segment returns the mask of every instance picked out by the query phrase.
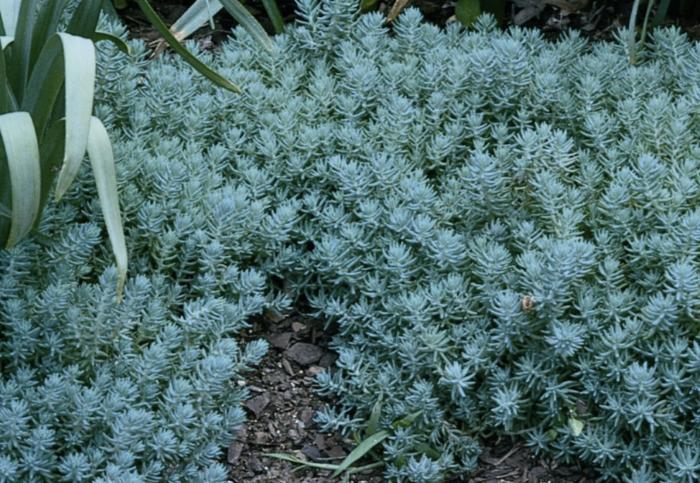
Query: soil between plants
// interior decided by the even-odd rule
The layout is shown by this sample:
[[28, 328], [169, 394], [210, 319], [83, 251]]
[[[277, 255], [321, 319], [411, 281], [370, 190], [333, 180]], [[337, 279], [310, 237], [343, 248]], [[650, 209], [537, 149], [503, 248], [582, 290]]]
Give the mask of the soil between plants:
[[[320, 330], [318, 322], [295, 315], [284, 319], [275, 321], [262, 317], [254, 321], [252, 328], [241, 335], [244, 340], [265, 339], [270, 343], [270, 349], [260, 365], [247, 374], [240, 384], [249, 388], [252, 397], [245, 404], [248, 420], [228, 448], [227, 460], [230, 470], [230, 480], [234, 483], [331, 483], [340, 482], [340, 478], [331, 478], [331, 471], [308, 468], [295, 470], [293, 463], [267, 457], [265, 453], [286, 453], [308, 461], [324, 463], [339, 463], [353, 448], [352, 442], [335, 435], [323, 433], [313, 419], [316, 412], [332, 400], [319, 396], [315, 391], [315, 376], [321, 371], [332, 371], [337, 356], [328, 348], [330, 335]], [[534, 458], [530, 451], [517, 443], [504, 439], [490, 442], [479, 459], [479, 467], [475, 473], [451, 479], [449, 483], [592, 483], [597, 480], [591, 471], [575, 466], [558, 465], [554, 462]], [[379, 483], [385, 481], [380, 469], [370, 473], [353, 475], [349, 480], [358, 483]], [[367, 465], [373, 461], [362, 461]]]

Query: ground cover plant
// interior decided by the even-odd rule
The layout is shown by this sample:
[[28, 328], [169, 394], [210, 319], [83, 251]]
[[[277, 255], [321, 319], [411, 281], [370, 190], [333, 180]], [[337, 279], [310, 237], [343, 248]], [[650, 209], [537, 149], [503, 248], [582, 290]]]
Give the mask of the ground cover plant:
[[[634, 65], [629, 65], [628, 35], [621, 33], [618, 42], [589, 44], [574, 33], [550, 43], [533, 30], [500, 30], [485, 16], [469, 32], [454, 24], [442, 30], [423, 22], [417, 10], [407, 9], [388, 32], [380, 14], [356, 15], [355, 1], [300, 2], [301, 21], [277, 37], [272, 52], [260, 51], [242, 29], [214, 56], [199, 54], [242, 89], [241, 95], [216, 89], [173, 56], [146, 63], [143, 47], [134, 43], [131, 57], [105, 46], [100, 65], [97, 113], [113, 137], [131, 273], [121, 305], [114, 300], [114, 276], [89, 175], [81, 175], [62, 204], [50, 206], [37, 236], [0, 255], [0, 365], [0, 478], [9, 481], [225, 481], [226, 471], [217, 461], [242, 415], [238, 404], [246, 395], [237, 383], [265, 351], [262, 343], [241, 347], [234, 340], [247, 318], [266, 307], [284, 311], [293, 303], [336, 328], [337, 372], [319, 375], [319, 389], [340, 401], [316, 417], [329, 430], [362, 432], [368, 421], [390, 434], [381, 445], [389, 481], [433, 482], [474, 469], [482, 438], [509, 434], [562, 461], [580, 461], [598, 468], [605, 479], [632, 481], [695, 481], [700, 473], [700, 352], [699, 331], [700, 148], [695, 134], [700, 126], [700, 47], [673, 29], [655, 31]], [[391, 423], [419, 413], [407, 427], [391, 428]], [[369, 417], [381, 400], [379, 417]]]

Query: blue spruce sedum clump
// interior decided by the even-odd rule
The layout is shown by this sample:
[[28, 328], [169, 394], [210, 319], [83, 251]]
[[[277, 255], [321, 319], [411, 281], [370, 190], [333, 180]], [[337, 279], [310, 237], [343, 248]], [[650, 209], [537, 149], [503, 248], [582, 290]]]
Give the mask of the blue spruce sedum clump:
[[123, 304], [114, 305], [114, 277], [90, 183], [78, 183], [67, 202], [51, 208], [37, 238], [1, 256], [0, 480], [10, 481], [226, 481], [220, 452], [243, 417], [238, 404], [246, 395], [236, 383], [261, 356], [265, 345], [234, 340], [249, 317], [265, 308], [284, 310], [296, 300], [337, 329], [338, 371], [319, 376], [319, 389], [340, 401], [316, 418], [327, 430], [359, 430], [377, 401], [382, 400], [382, 424], [421, 410], [412, 426], [394, 431], [384, 447], [388, 480], [431, 482], [475, 468], [481, 438], [509, 434], [563, 462], [581, 461], [598, 468], [605, 478], [628, 481], [695, 481], [700, 475], [700, 149], [700, 46], [673, 29], [657, 31], [642, 66], [629, 67], [624, 41], [589, 44], [573, 32], [554, 44], [531, 30], [498, 31], [488, 17], [467, 33], [454, 24], [442, 30], [423, 22], [417, 10], [407, 9], [389, 34], [380, 15], [354, 16], [354, 0], [303, 0], [298, 6], [304, 20], [277, 38], [274, 53], [260, 52], [242, 30], [209, 61], [245, 89], [241, 96], [215, 90], [174, 57], [146, 63], [142, 46], [129, 59], [111, 50], [103, 52], [99, 114], [115, 137], [123, 208], [133, 269]]

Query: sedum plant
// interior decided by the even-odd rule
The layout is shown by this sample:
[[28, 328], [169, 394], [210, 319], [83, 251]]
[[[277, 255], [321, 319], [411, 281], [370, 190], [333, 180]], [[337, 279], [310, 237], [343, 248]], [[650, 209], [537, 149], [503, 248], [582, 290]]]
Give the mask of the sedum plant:
[[67, 5], [67, 0], [44, 2], [36, 0], [3, 0], [0, 4], [0, 135], [3, 147], [0, 163], [0, 244], [7, 249], [13, 247], [35, 227], [46, 204], [49, 192], [56, 178], [56, 199], [60, 200], [76, 177], [85, 153], [89, 154], [107, 228], [117, 265], [119, 294], [126, 276], [127, 254], [120, 215], [111, 142], [100, 120], [92, 115], [95, 78], [95, 49], [92, 43], [102, 2], [90, 0], [80, 2], [70, 18], [65, 32], [57, 31]]
[[[93, 185], [81, 176], [63, 204], [49, 206], [39, 228], [50, 240], [34, 239], [0, 255], [0, 425], [0, 475], [7, 481], [226, 481], [221, 459], [233, 431], [241, 423], [245, 373], [263, 353], [265, 344], [243, 340], [246, 319], [266, 308], [285, 310], [293, 303], [324, 320], [335, 333], [336, 371], [319, 376], [318, 388], [338, 401], [316, 416], [323, 429], [381, 436], [372, 453], [384, 459], [386, 481], [439, 482], [475, 469], [482, 440], [497, 436], [516, 439], [540, 454], [593, 467], [608, 481], [696, 481], [700, 472], [700, 328], [698, 324], [700, 292], [700, 149], [695, 135], [700, 127], [700, 46], [675, 29], [654, 29], [644, 61], [630, 66], [626, 31], [614, 42], [589, 44], [574, 32], [552, 43], [533, 30], [498, 30], [493, 20], [483, 16], [469, 32], [454, 24], [443, 30], [423, 22], [418, 10], [408, 8], [388, 32], [381, 14], [356, 15], [356, 0], [306, 0], [299, 3], [301, 21], [274, 39], [276, 49], [262, 53], [242, 29], [208, 61], [244, 90], [240, 96], [213, 87], [174, 56], [145, 63], [143, 45], [134, 44], [128, 57], [107, 43], [100, 54], [96, 112], [112, 134], [120, 162], [116, 169], [130, 253], [130, 276], [121, 306], [113, 301], [115, 273], [99, 232], [100, 214]], [[392, 422], [416, 413], [416, 419], [397, 429]]]

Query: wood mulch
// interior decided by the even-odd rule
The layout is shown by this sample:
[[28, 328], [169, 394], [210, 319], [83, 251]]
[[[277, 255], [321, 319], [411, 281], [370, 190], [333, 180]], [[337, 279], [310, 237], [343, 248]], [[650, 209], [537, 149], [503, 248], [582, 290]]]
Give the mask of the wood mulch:
[[[318, 395], [314, 390], [314, 378], [321, 371], [333, 370], [336, 356], [328, 347], [330, 337], [318, 328], [314, 321], [297, 316], [281, 319], [258, 318], [242, 338], [249, 340], [264, 338], [270, 343], [270, 350], [259, 366], [245, 377], [244, 385], [250, 390], [252, 397], [246, 404], [248, 419], [244, 428], [239, 431], [229, 448], [227, 456], [231, 481], [237, 483], [329, 483], [342, 481], [332, 478], [328, 470], [297, 468], [289, 462], [267, 457], [265, 453], [287, 453], [308, 461], [339, 463], [353, 448], [353, 443], [338, 436], [322, 433], [313, 418], [316, 411], [331, 401]], [[594, 474], [579, 467], [562, 465], [534, 458], [528, 449], [508, 440], [497, 440], [488, 445], [479, 459], [479, 468], [475, 473], [452, 479], [450, 483], [592, 483], [596, 481]], [[350, 482], [377, 483], [384, 481], [381, 470], [366, 474], [352, 475]]]
[[[339, 436], [321, 432], [313, 419], [316, 412], [330, 401], [319, 396], [314, 390], [314, 378], [320, 371], [332, 370], [337, 356], [328, 349], [329, 336], [318, 330], [311, 321], [294, 316], [282, 320], [258, 319], [243, 338], [249, 340], [264, 338], [270, 343], [270, 350], [259, 366], [245, 376], [245, 385], [253, 396], [245, 405], [248, 416], [246, 426], [240, 430], [228, 450], [227, 461], [231, 470], [231, 481], [237, 483], [329, 483], [341, 480], [332, 478], [329, 470], [307, 469], [295, 472], [293, 464], [282, 460], [266, 457], [265, 453], [286, 453], [308, 461], [323, 463], [339, 463], [352, 451], [353, 445]], [[368, 483], [382, 483], [381, 473], [355, 474], [350, 481]]]

